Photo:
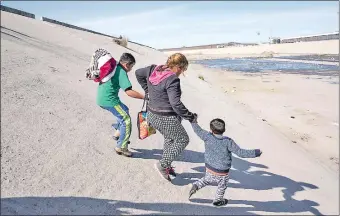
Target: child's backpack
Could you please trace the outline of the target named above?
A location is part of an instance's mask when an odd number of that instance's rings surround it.
[[[92,56],[89,68],[87,69],[86,70],[86,78],[90,80],[94,80],[94,82],[104,83],[111,79],[115,73],[116,68],[117,66],[117,62],[107,50],[100,48],[96,50]]]

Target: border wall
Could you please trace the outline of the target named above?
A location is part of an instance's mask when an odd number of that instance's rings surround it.
[[[110,35],[105,34],[91,30],[84,28],[73,25],[63,22],[62,22],[52,19],[45,17],[41,17],[42,22],[43,21],[52,23],[57,25],[61,25],[66,27],[75,29],[88,32],[95,34],[96,34],[109,37],[116,39],[117,39],[117,37]],[[132,43],[142,46],[147,47],[153,49],[155,49],[146,45],[140,44],[136,42],[130,41],[127,42]]]
[[[52,19],[45,17],[41,17],[41,20],[47,22],[52,23],[57,25],[61,25],[66,27],[78,30],[89,32],[95,34],[112,38],[117,39],[117,37],[98,32],[84,28],[73,25],[63,22],[62,22]],[[27,17],[34,19],[36,19],[35,14],[29,13],[24,11],[9,7],[1,5],[1,10],[4,11]],[[149,46],[137,43],[138,42],[128,41],[130,43],[136,44],[142,46],[150,48],[155,50],[156,49]]]
[[[12,13],[23,16],[30,18],[31,18],[35,19],[35,15],[31,13],[26,12],[21,10],[16,9],[1,5],[0,4],[1,8],[1,11],[5,11],[11,13]]]
[[[339,40],[339,32],[335,32],[335,33],[322,34],[318,35],[302,36],[301,37],[287,38],[281,39],[281,43],[292,43],[301,42],[316,41],[333,40]]]
[[[47,22],[49,22],[55,24],[64,26],[70,28],[79,30],[88,32],[100,35],[109,37],[114,38],[118,38],[110,35],[109,35],[98,32],[91,30],[80,27],[73,25],[63,22],[62,22],[52,19],[45,17],[41,17],[41,20]]]

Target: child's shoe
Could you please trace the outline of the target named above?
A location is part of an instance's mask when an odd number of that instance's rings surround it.
[[[190,184],[191,188],[190,192],[189,193],[189,199],[190,199],[192,195],[196,193],[198,191],[198,187],[194,184]]]
[[[222,206],[227,205],[228,201],[227,199],[223,199],[221,200],[217,200],[213,202],[213,205],[218,207]]]
[[[116,147],[115,150],[118,155],[122,155],[128,157],[132,157],[133,153],[132,155],[132,151],[131,153],[127,148],[120,148]]]

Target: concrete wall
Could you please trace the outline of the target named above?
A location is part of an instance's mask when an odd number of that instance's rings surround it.
[[[6,6],[0,5],[1,7],[1,11],[5,11],[11,13],[17,14],[23,16],[35,19],[35,15],[31,13],[30,13],[20,10],[12,8]]]
[[[117,37],[105,34],[87,29],[83,28],[73,25],[55,20],[45,17],[43,17],[39,18],[43,21],[48,22],[55,24],[64,26],[70,28],[71,28],[96,34],[113,38],[114,39],[118,38]],[[30,13],[13,8],[1,5],[1,10],[4,11],[11,13],[35,19],[35,14]],[[154,49],[154,48],[144,45],[131,41],[128,42],[147,47]]]
[[[41,20],[47,22],[53,23],[54,24],[61,25],[66,27],[75,29],[83,31],[86,31],[91,33],[100,35],[110,37],[116,39],[118,38],[110,35],[109,35],[98,32],[91,30],[80,27],[66,23],[55,20],[45,17],[41,17]],[[148,47],[154,49],[154,48],[144,45],[131,41],[128,42],[143,46]]]
[[[331,34],[326,34],[322,35],[308,36],[292,38],[285,39],[281,39],[281,43],[290,43],[301,42],[314,41],[331,40],[339,40],[339,33],[335,33]]]
[[[75,29],[84,31],[96,34],[105,36],[113,38],[118,38],[110,35],[109,35],[94,31],[80,27],[66,23],[51,19],[46,17],[42,17],[41,20],[47,22],[53,23],[54,24],[61,25],[66,27]]]

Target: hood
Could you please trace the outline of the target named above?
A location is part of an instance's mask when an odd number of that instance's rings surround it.
[[[159,71],[159,69],[164,65],[159,65],[155,67],[151,74],[149,78],[150,83],[153,85],[158,85],[158,84],[172,75],[176,74],[175,73],[169,69],[165,69],[164,71]]]

